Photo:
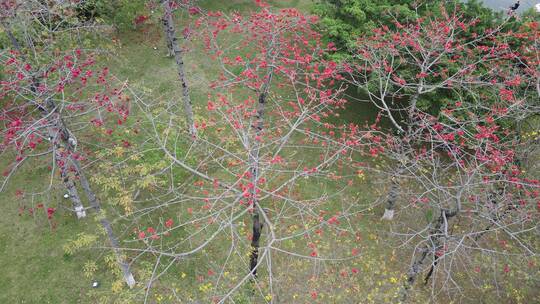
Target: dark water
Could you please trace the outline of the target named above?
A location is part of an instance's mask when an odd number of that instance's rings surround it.
[[[517,1],[515,0],[482,0],[485,4],[487,6],[493,9],[505,11]],[[518,7],[518,12],[523,12],[528,9],[534,7],[535,4],[540,3],[540,0],[521,0],[520,3],[521,3],[519,9]]]

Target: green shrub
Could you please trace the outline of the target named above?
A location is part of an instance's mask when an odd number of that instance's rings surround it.
[[[145,5],[146,1],[142,0],[119,0],[115,1],[105,0],[88,0],[83,2],[77,7],[77,11],[79,18],[87,21],[94,20],[103,21],[114,26],[120,30],[125,30],[134,27],[134,20],[137,16],[144,15],[147,9]]]

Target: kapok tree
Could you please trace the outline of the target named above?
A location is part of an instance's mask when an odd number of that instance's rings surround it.
[[[405,172],[409,163],[413,160],[411,155],[407,155],[406,151],[416,144],[412,139],[417,126],[415,119],[417,113],[422,112],[439,115],[440,109],[465,99],[470,100],[474,111],[487,106],[474,97],[474,93],[492,85],[492,80],[501,70],[497,63],[501,58],[510,62],[518,63],[519,57],[508,51],[509,41],[498,43],[496,39],[504,29],[507,24],[502,24],[483,33],[472,32],[479,20],[464,19],[459,15],[459,11],[447,12],[441,7],[442,17],[421,18],[410,24],[403,25],[396,21],[392,30],[385,26],[374,31],[375,34],[359,38],[355,60],[343,69],[349,75],[348,80],[362,89],[371,103],[380,109],[383,115],[400,135],[402,152],[393,151],[402,155],[390,175],[392,180],[384,219],[393,219],[395,201],[399,194],[399,176]],[[515,73],[515,68],[511,68],[510,73]]]
[[[528,263],[534,263],[536,243],[533,230],[537,224],[538,212],[536,204],[539,185],[537,180],[527,177],[516,164],[515,148],[522,146],[510,132],[499,133],[500,125],[492,122],[484,127],[490,116],[481,117],[464,124],[457,130],[451,125],[438,122],[427,114],[421,119],[425,126],[420,132],[425,135],[423,139],[416,138],[418,145],[410,154],[415,156],[415,162],[408,167],[407,175],[408,181],[403,184],[404,191],[400,199],[407,203],[402,209],[393,229],[396,236],[403,239],[402,250],[410,248],[412,255],[402,296],[406,296],[418,277],[424,274],[424,284],[431,283],[435,290],[450,290],[461,287],[468,282],[461,278],[463,273],[468,273],[473,284],[490,283],[489,279],[464,270],[466,269],[486,271],[507,272],[507,265],[514,264],[512,271],[526,273],[530,271]],[[390,137],[386,142],[392,143],[384,148],[390,150],[394,143]],[[504,286],[505,281],[498,281],[499,286]],[[505,264],[499,263],[501,259],[507,260]]]
[[[5,74],[1,86],[3,133],[2,153],[14,159],[4,171],[2,190],[11,177],[24,162],[37,162],[45,157],[50,157],[51,179],[57,170],[67,191],[65,197],[70,198],[78,218],[84,217],[86,213],[76,185],[78,180],[92,208],[100,213],[101,205],[87,178],[83,162],[89,155],[90,147],[84,144],[84,138],[96,132],[95,126],[102,126],[108,120],[114,119],[114,125],[120,125],[126,120],[129,113],[129,99],[122,89],[113,87],[108,68],[97,68],[95,56],[79,49],[61,48],[70,41],[71,30],[78,29],[78,25],[69,23],[61,13],[72,8],[69,4],[44,4],[38,1],[13,2],[1,17],[4,30],[12,44],[11,49],[0,58]],[[101,216],[100,223],[106,232],[128,284],[133,287],[134,279],[120,252],[120,244],[115,236],[110,223],[105,217]],[[51,182],[42,193],[51,190]],[[43,32],[47,33],[45,38],[41,36]]]
[[[358,251],[338,248],[347,246],[342,242],[320,243],[313,240],[324,233],[333,239],[356,238],[354,227],[348,223],[354,219],[359,207],[354,201],[340,198],[348,184],[341,185],[336,163],[350,155],[350,149],[359,143],[341,134],[336,126],[326,121],[343,102],[340,97],[341,89],[333,87],[340,78],[335,63],[324,60],[330,46],[322,45],[321,36],[312,28],[318,18],[304,15],[292,8],[274,12],[261,3],[261,10],[246,17],[236,14],[229,16],[219,12],[210,12],[195,23],[203,44],[220,69],[210,87],[203,117],[196,122],[198,135],[196,142],[187,142],[167,112],[160,110],[159,102],[141,101],[140,108],[146,115],[145,130],[162,152],[167,172],[162,203],[134,210],[133,215],[143,225],[142,218],[153,219],[152,230],[137,229],[141,253],[148,253],[171,265],[180,261],[178,268],[199,256],[205,257],[196,268],[208,267],[212,281],[211,298],[218,302],[225,302],[237,296],[246,284],[250,284],[262,299],[268,294],[276,299],[290,295],[278,291],[288,288],[279,280],[289,275],[305,277],[304,269],[295,274],[287,274],[287,261],[300,260],[311,262],[342,261],[358,255]],[[166,272],[157,271],[149,280],[148,287]],[[175,212],[175,217],[156,220],[164,212]],[[184,238],[174,238],[182,230]]]
[[[523,126],[538,113],[538,34],[534,23],[527,24],[517,32],[504,30],[504,25],[483,33],[476,33],[469,31],[477,20],[464,20],[457,13],[444,13],[442,18],[421,18],[410,24],[396,24],[397,31],[383,27],[371,36],[359,39],[357,61],[345,67],[353,82],[364,89],[370,101],[381,109],[393,126],[393,130],[376,130],[383,134],[373,145],[373,151],[388,162],[387,174],[393,177],[384,218],[392,218],[394,204],[398,199],[404,203],[399,220],[395,225],[399,229],[397,234],[406,240],[401,244],[411,248],[413,254],[402,296],[406,296],[417,276],[426,271],[425,283],[433,277],[432,286],[443,287],[434,290],[451,290],[465,283],[454,274],[473,268],[474,263],[485,258],[493,268],[507,272],[509,268],[496,263],[496,259],[508,259],[525,271],[528,266],[516,262],[536,256],[534,234],[538,215],[536,203],[538,193],[538,181],[523,172],[520,149],[531,150],[531,145],[538,145],[533,141],[523,140]],[[499,249],[501,242],[512,245]],[[482,279],[472,275],[474,284]],[[425,216],[426,223],[414,220]]]

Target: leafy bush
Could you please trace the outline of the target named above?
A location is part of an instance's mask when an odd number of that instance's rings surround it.
[[[495,24],[502,21],[502,15],[484,6],[477,0],[470,0],[465,3],[456,0],[446,1],[427,1],[418,6],[419,2],[415,0],[382,0],[378,1],[364,0],[319,0],[314,11],[321,17],[321,28],[325,34],[328,41],[332,41],[337,47],[339,51],[334,54],[335,59],[347,59],[351,50],[355,48],[358,37],[369,34],[375,29],[384,26],[394,29],[396,21],[404,24],[423,16],[439,16],[441,12],[441,5],[451,12],[457,8],[461,14],[468,18],[478,18],[479,22],[476,26],[476,32],[482,32],[489,28],[493,28]]]
[[[328,40],[334,42],[339,50],[336,54],[339,58],[347,57],[349,49],[353,49],[358,37],[370,32],[383,24],[391,26],[394,17],[405,19],[414,16],[414,11],[411,7],[415,0],[384,0],[380,1],[362,0],[321,0],[316,6],[315,11],[321,18],[321,26]]]
[[[105,0],[89,0],[82,2],[78,5],[77,10],[79,18],[87,21],[94,20],[101,20],[114,26],[118,29],[123,30],[128,29],[134,26],[134,19],[139,16],[144,14],[147,8],[144,0],[119,0],[115,1]]]

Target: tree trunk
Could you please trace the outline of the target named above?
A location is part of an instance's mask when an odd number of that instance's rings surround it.
[[[62,174],[62,178],[65,184],[71,199],[74,203],[75,209],[77,211],[82,209],[83,217],[86,215],[76,188],[73,182],[67,175],[67,161],[69,160],[73,165],[81,183],[81,186],[86,195],[91,207],[99,214],[101,210],[101,206],[99,201],[92,189],[84,173],[81,165],[79,161],[73,157],[71,153],[74,152],[75,145],[75,141],[71,136],[69,131],[59,116],[54,126],[58,129],[58,134],[50,134],[53,136],[53,144],[55,144],[55,151],[59,151],[56,148],[60,146],[58,142],[58,137],[62,140],[68,151],[68,156],[64,158],[64,165],[61,172]],[[105,218],[101,218],[100,223],[105,231],[117,258],[118,263],[123,273],[124,279],[130,288],[133,288],[136,282],[130,270],[129,264],[125,260],[121,252],[119,242],[115,235],[110,222]],[[54,132],[51,127],[49,132]],[[79,217],[79,212],[77,212],[77,216]],[[75,205],[77,201],[79,204]],[[56,153],[59,155],[62,153]]]
[[[252,225],[253,235],[251,244],[250,265],[250,273],[256,278],[260,241],[261,231],[263,226],[260,220],[259,208],[260,208],[257,196],[257,192],[256,190],[258,185],[259,171],[259,154],[260,146],[259,141],[255,139],[259,137],[262,132],[264,123],[264,119],[263,119],[266,100],[266,92],[264,92],[259,96],[259,100],[257,112],[256,122],[253,126],[255,135],[251,143],[252,145],[250,151],[251,181],[253,188],[251,192],[251,198],[253,202],[253,208]]]
[[[391,179],[391,184],[389,192],[386,206],[384,214],[381,219],[384,220],[389,220],[389,221],[393,220],[395,204],[398,198],[400,190],[399,182],[397,177],[393,176]]]
[[[78,192],[74,182],[69,176],[69,168],[67,158],[63,156],[57,145],[55,145],[54,150],[55,159],[58,163],[62,163],[59,165],[60,175],[63,183],[66,188],[68,197],[73,204],[73,209],[78,219],[86,217],[86,212],[82,203]]]
[[[62,161],[63,164],[60,168],[61,177],[68,192],[69,197],[72,201],[77,218],[82,218],[86,217],[86,212],[79,195],[74,182],[69,176],[69,168],[68,164],[74,159],[71,157],[72,147],[72,141],[68,131],[61,119],[61,115],[57,111],[56,106],[52,100],[49,98],[45,101],[46,105],[46,109],[41,107],[42,113],[44,118],[51,122],[49,117],[53,116],[54,121],[53,126],[48,128],[49,137],[53,146],[55,153],[55,158]],[[33,86],[37,85],[37,80],[33,80]],[[61,147],[60,140],[64,143],[64,147]],[[64,150],[66,155],[62,155],[61,150]]]
[[[381,219],[392,221],[394,216],[395,210],[395,205],[400,193],[400,187],[398,179],[398,176],[405,170],[407,157],[406,152],[403,147],[399,149],[403,150],[402,151],[402,160],[401,164],[394,175],[391,179],[391,186],[389,191],[388,196],[387,202],[384,214]],[[417,111],[417,102],[421,93],[423,86],[420,86],[417,90],[415,94],[411,99],[411,107],[408,112],[408,124],[406,133],[404,136],[404,140],[403,144],[407,143],[408,146],[410,146],[409,140],[413,138],[414,129],[414,125],[415,115]]]
[[[406,156],[403,152],[402,156],[402,160],[400,165],[394,173],[391,179],[391,183],[387,198],[387,202],[384,214],[381,219],[384,220],[389,220],[389,221],[393,220],[394,215],[395,211],[395,206],[400,194],[401,189],[400,185],[399,176],[405,171],[406,165]]]
[[[130,265],[126,261],[122,255],[118,239],[116,237],[109,221],[104,217],[100,218],[100,223],[105,230],[110,243],[116,256],[118,264],[121,269],[123,273],[124,279],[130,288],[134,287],[136,282],[130,270]],[[82,169],[82,167],[78,160],[72,158],[75,167],[78,175],[81,182],[82,189],[83,189],[88,199],[91,206],[98,214],[101,213],[101,205],[99,200],[92,189]]]
[[[61,178],[67,190],[67,194],[72,202],[74,210],[78,219],[85,218],[86,213],[75,184],[69,176],[68,163],[66,158],[61,154],[61,147],[58,141],[58,134],[50,125],[47,130],[53,148],[55,161],[60,161],[63,165],[59,168],[60,170]],[[8,36],[15,49],[22,54],[22,48],[18,41],[6,24],[2,22],[1,24]],[[39,86],[39,81],[33,75],[30,89],[33,94],[37,94],[37,89]],[[42,113],[44,118],[46,118],[49,122],[48,116],[50,113],[43,107],[39,106],[38,108]],[[52,102],[50,99],[46,99],[46,105]],[[57,125],[57,122],[52,125]]]
[[[171,41],[168,37],[168,22],[166,16],[164,15],[162,19],[162,23],[164,30],[165,34],[165,39],[167,47],[167,57],[172,57],[174,56],[174,52],[173,47]]]
[[[257,268],[259,252],[260,242],[260,238],[263,226],[263,225],[260,221],[260,217],[258,212],[254,212],[252,219],[253,221],[252,227],[253,231],[253,235],[251,243],[250,266],[250,272],[255,278],[257,275]]]
[[[442,210],[433,227],[429,231],[429,237],[428,244],[423,247],[420,255],[411,266],[407,274],[407,280],[403,289],[402,300],[405,301],[408,295],[408,292],[412,287],[418,275],[422,272],[422,268],[428,255],[432,254],[434,258],[429,271],[425,278],[426,285],[432,275],[438,262],[440,257],[435,253],[442,248],[442,241],[446,236],[443,227],[444,226],[448,225],[448,220],[459,213],[460,209],[456,208],[455,210],[451,211],[444,209]]]
[[[75,184],[73,180],[69,175],[69,161],[71,158],[69,154],[69,147],[67,152],[64,147],[61,146],[60,141],[63,137],[59,128],[57,127],[60,125],[59,116],[56,118],[54,123],[52,123],[49,117],[49,113],[45,109],[41,108],[44,118],[54,126],[48,126],[47,130],[54,153],[54,159],[57,164],[59,164],[59,168],[62,181],[66,188],[68,197],[72,202],[75,213],[78,219],[86,217],[86,212],[79,195]]]
[[[123,257],[118,240],[115,236],[110,223],[107,219],[104,218],[99,221],[105,230],[117,259],[117,261],[123,273],[123,277],[129,288],[133,288],[135,286],[136,282],[132,273],[131,274],[130,266]]]
[[[273,74],[273,68],[270,68],[258,99],[256,118],[255,123],[252,127],[254,128],[254,136],[250,143],[252,143],[249,155],[251,170],[251,182],[253,185],[251,195],[253,202],[253,209],[252,224],[253,236],[251,244],[250,265],[250,272],[255,278],[256,276],[260,243],[260,238],[263,226],[263,225],[260,221],[260,216],[259,212],[261,212],[257,196],[257,191],[259,175],[259,163],[260,141],[256,139],[261,137],[264,126],[264,116],[266,104],[266,100]]]
[[[164,11],[164,15],[163,20],[164,20],[167,44],[171,46],[177,67],[177,71],[182,88],[182,93],[184,109],[185,114],[188,126],[188,130],[191,137],[195,138],[197,134],[194,121],[194,117],[187,79],[186,77],[183,59],[183,54],[178,42],[175,31],[173,16],[169,0],[164,0],[162,4]]]

